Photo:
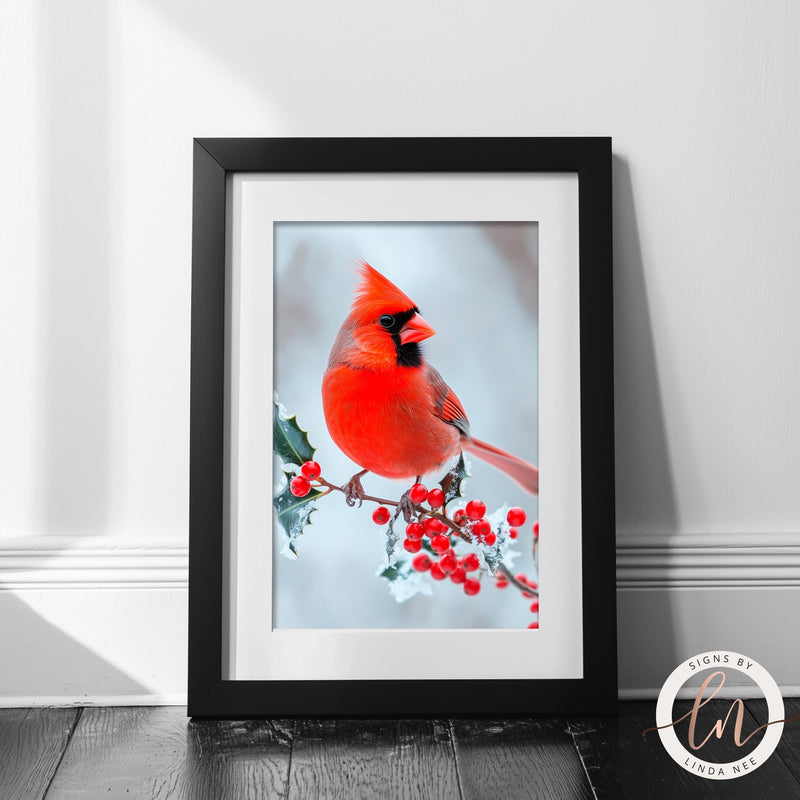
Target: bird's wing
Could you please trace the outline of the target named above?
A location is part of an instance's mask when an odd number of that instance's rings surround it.
[[[445,422],[457,428],[465,437],[469,438],[470,434],[469,422],[465,411],[459,399],[435,368],[425,364],[425,377],[433,391],[435,415]]]

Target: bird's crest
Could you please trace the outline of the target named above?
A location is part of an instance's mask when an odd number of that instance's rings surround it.
[[[363,259],[359,262],[358,271],[361,277],[361,281],[356,290],[355,296],[351,311],[351,317],[356,317],[361,324],[374,320],[384,313],[393,314],[412,310],[416,308],[416,304],[396,286]]]

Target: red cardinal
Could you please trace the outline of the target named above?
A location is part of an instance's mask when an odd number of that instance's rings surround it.
[[[332,348],[322,387],[324,414],[331,437],[343,452],[364,470],[392,479],[408,479],[418,477],[443,467],[463,448],[504,472],[531,494],[538,494],[538,471],[536,467],[512,455],[472,437],[467,416],[459,400],[438,372],[424,360],[419,343],[436,333],[421,315],[415,302],[365,261],[359,267],[362,278],[349,315],[343,323]]]

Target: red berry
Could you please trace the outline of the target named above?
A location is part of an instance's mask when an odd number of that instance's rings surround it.
[[[477,570],[480,566],[480,562],[478,556],[474,553],[469,553],[464,557],[463,562],[464,569],[468,572]]]
[[[430,558],[426,553],[422,553],[414,558],[412,562],[413,568],[417,571],[423,572],[428,570],[431,568],[432,562]]]
[[[464,508],[455,510],[453,516],[453,520],[457,525],[462,526],[469,520],[469,518]]]
[[[424,532],[423,526],[420,524],[415,522],[411,522],[406,528],[406,535],[408,539],[415,540],[421,540],[423,536]]]
[[[470,519],[475,520],[480,520],[484,516],[486,509],[486,504],[479,500],[470,500],[466,507],[466,512]]]
[[[386,524],[389,520],[391,515],[388,509],[383,506],[379,506],[373,513],[372,518],[375,523],[379,525]]]
[[[496,543],[497,538],[495,533],[491,531],[485,535],[484,540],[487,545],[492,546]]]
[[[527,583],[528,580],[526,575],[522,573],[518,573],[515,577],[517,578],[515,579],[519,581],[522,583]]]
[[[471,532],[480,539],[482,539],[491,532],[491,525],[487,520],[483,519],[471,524]]]
[[[539,522],[537,521],[533,526],[533,531],[534,535],[538,538],[539,534]]]
[[[435,580],[439,581],[444,579],[446,577],[446,573],[442,569],[438,562],[433,562],[430,568],[431,577]]]
[[[450,578],[453,583],[459,584],[464,583],[467,577],[466,571],[463,566],[458,566],[455,570],[450,573]]]
[[[507,514],[507,522],[512,526],[520,526],[524,524],[526,520],[526,513],[521,507],[512,507]]]
[[[316,480],[321,475],[321,469],[319,464],[314,461],[306,461],[301,468],[302,475],[310,481]]]
[[[465,580],[463,585],[465,594],[472,596],[477,595],[480,590],[480,582],[475,579],[469,578]]]
[[[452,550],[448,550],[441,556],[439,563],[444,572],[451,573],[458,568],[458,562],[457,558]]]
[[[509,583],[508,582],[505,578],[498,578],[496,582],[496,588],[500,589],[504,589],[508,587]]]
[[[441,507],[443,505],[445,498],[443,491],[438,488],[433,488],[428,494],[427,499],[429,504],[432,509]]]
[[[528,625],[528,629],[538,629],[539,627],[539,623],[538,621],[534,621]]]
[[[425,534],[432,538],[443,531],[444,525],[440,520],[434,517],[427,517],[423,523],[423,529]]]
[[[406,538],[403,543],[404,548],[407,552],[412,553],[417,553],[421,550],[422,546],[422,542],[419,540],[415,540],[408,538]]]
[[[443,534],[438,534],[431,539],[431,546],[434,551],[439,554],[445,553],[450,547],[450,542],[449,537]]]
[[[415,483],[409,491],[409,497],[414,504],[422,504],[428,497],[428,490],[422,483]]]
[[[309,480],[302,476],[296,476],[291,481],[290,486],[290,490],[294,496],[300,497],[304,497],[310,492],[311,486]]]
[[[539,611],[539,599],[537,598],[535,599],[534,599],[530,607],[530,611],[534,613],[538,613]]]
[[[518,535],[518,531],[516,527],[511,527],[509,530],[508,534],[510,539],[517,539]]]

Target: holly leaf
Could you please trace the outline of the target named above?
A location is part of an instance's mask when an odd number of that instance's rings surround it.
[[[431,581],[422,573],[415,571],[412,566],[411,561],[399,558],[393,566],[384,567],[378,574],[387,580],[390,593],[399,604],[418,594],[432,595]]]
[[[394,565],[386,567],[379,573],[380,577],[384,578],[390,581],[394,581],[408,573],[404,568],[406,563],[405,560],[398,560]]]
[[[284,465],[294,465],[301,466],[305,462],[313,459],[315,449],[310,444],[307,436],[307,432],[300,428],[295,416],[288,417],[285,408],[275,400],[273,411],[273,451],[280,458]]]
[[[465,460],[462,452],[457,463],[444,477],[439,483],[445,496],[445,504],[456,498],[462,496],[462,485],[463,481],[471,476],[467,470]]]
[[[483,545],[478,548],[482,554],[487,564],[492,575],[494,575],[502,559],[502,555],[499,543],[492,546]]]
[[[512,540],[508,537],[509,525],[506,519],[508,508],[507,503],[485,517],[490,523],[492,531],[496,533],[496,541],[494,545],[488,545],[483,541],[476,538],[472,545],[483,557],[491,573],[495,574],[501,562],[505,560],[508,566],[512,562],[515,554],[508,548]]]
[[[309,523],[310,514],[316,509],[314,501],[325,494],[313,488],[305,497],[297,497],[292,494],[290,486],[295,473],[288,473],[286,477],[286,484],[275,496],[273,502],[279,523],[283,529],[286,536],[288,548],[293,555],[297,556],[297,540]]]

